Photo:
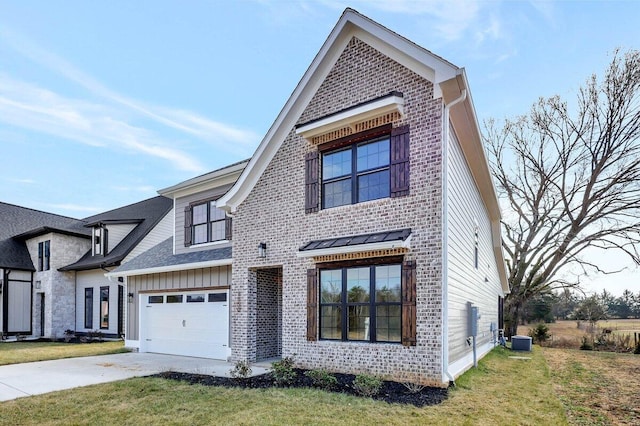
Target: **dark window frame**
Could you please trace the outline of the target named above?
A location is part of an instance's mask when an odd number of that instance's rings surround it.
[[[403,325],[402,314],[403,302],[402,298],[403,286],[402,274],[403,274],[402,262],[394,259],[383,262],[369,260],[356,262],[328,264],[318,269],[319,273],[317,284],[318,288],[317,294],[318,310],[319,340],[374,343],[402,344],[402,335]],[[382,266],[396,266],[400,268],[400,296],[398,300],[393,302],[376,302],[376,268]],[[397,306],[399,310],[399,317],[398,340],[377,340],[377,308],[381,306]],[[347,288],[348,282],[347,277],[348,269],[369,268],[369,302],[349,302]],[[349,327],[348,323],[349,313],[349,308],[357,306],[369,306],[369,340],[349,339]],[[322,303],[322,273],[328,271],[341,271],[341,302]],[[322,311],[325,306],[339,307],[341,320],[341,339],[323,337],[323,318]]]
[[[48,271],[46,270],[50,270],[50,240],[46,240],[45,242],[44,240],[44,263],[43,270]]]
[[[191,232],[190,246],[193,246],[215,242],[230,240],[229,220],[224,210],[220,209],[215,206],[215,201],[218,199],[208,199],[190,203],[189,208],[189,213],[191,216],[189,223],[190,223],[190,230],[185,232]],[[200,206],[206,206],[206,221],[196,223],[194,215],[195,209]],[[196,242],[196,227],[206,225],[206,232],[207,236],[205,241]],[[212,231],[214,224],[219,224],[223,223],[223,237],[218,239],[213,239],[213,233]],[[223,214],[222,218],[214,219],[212,221],[212,209],[220,210]]]
[[[89,329],[93,329],[93,300],[94,292],[92,287],[84,288],[84,328]]]
[[[110,297],[109,292],[110,289],[109,286],[100,286],[100,329],[109,329],[109,312],[110,308],[109,297]]]
[[[384,131],[371,134],[368,138],[361,140],[361,138],[356,139],[345,146],[341,143],[330,145],[321,150],[321,176],[320,180],[321,194],[321,208],[325,209],[347,205],[351,205],[373,200],[387,198],[391,197],[391,129],[389,128]],[[382,165],[362,170],[358,170],[358,153],[361,148],[386,140],[387,154],[386,162]],[[362,198],[360,195],[360,185],[362,178],[379,173],[383,173],[387,171],[387,189],[386,194],[373,198]],[[329,178],[325,178],[323,169],[328,156],[338,154],[350,150],[351,162],[349,173]],[[348,180],[350,180],[351,201],[343,204],[336,204],[327,206],[326,193],[326,186]]]

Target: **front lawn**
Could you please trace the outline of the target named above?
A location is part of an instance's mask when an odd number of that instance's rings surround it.
[[[498,348],[481,361],[478,369],[470,371],[458,380],[458,386],[450,392],[448,399],[440,405],[418,408],[409,405],[391,404],[370,399],[309,389],[242,389],[188,384],[184,382],[157,378],[137,378],[124,381],[75,389],[0,403],[0,424],[261,424],[395,424],[399,425],[416,424],[487,425],[516,424],[567,424],[561,402],[554,396],[546,362],[538,348],[526,356],[531,359],[514,359],[511,352],[502,348]]]
[[[4,342],[0,343],[0,365],[12,364],[57,359],[112,354],[117,353],[128,352],[122,341],[114,341],[94,343],[73,343],[51,342],[33,342],[23,341],[21,342]]]

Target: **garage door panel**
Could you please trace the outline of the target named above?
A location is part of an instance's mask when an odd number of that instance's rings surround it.
[[[229,311],[227,302],[203,302],[187,303],[184,296],[182,303],[156,303],[150,304],[144,303],[140,312],[144,318],[141,322],[141,338],[144,343],[141,347],[144,351],[191,356],[225,359],[230,355],[229,343]],[[202,294],[201,290],[196,294]]]

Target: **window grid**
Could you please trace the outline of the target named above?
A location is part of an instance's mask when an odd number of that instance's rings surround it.
[[[215,201],[211,201],[195,205],[192,207],[192,244],[201,244],[209,242],[220,241],[226,239],[226,216],[224,211],[216,207]]]
[[[322,208],[328,208],[357,203],[377,199],[390,197],[390,136],[354,144],[347,147],[323,153],[322,158]]]
[[[376,265],[364,267],[348,267],[337,269],[320,270],[320,338],[324,340],[334,340],[401,343],[401,264],[391,265]]]

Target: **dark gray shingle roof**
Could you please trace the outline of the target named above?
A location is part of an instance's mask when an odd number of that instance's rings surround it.
[[[127,275],[126,272],[137,270],[179,265],[217,260],[232,259],[232,249],[230,246],[226,247],[180,254],[173,254],[173,237],[171,237],[112,271],[116,273],[122,272],[123,277]]]
[[[86,224],[97,225],[101,223],[128,223],[139,222],[137,226],[115,247],[105,256],[100,255],[92,256],[90,250],[77,262],[59,269],[62,271],[77,270],[75,271],[117,266],[129,253],[153,228],[171,209],[173,205],[173,200],[162,196],[158,196],[153,198],[96,215],[83,219]]]
[[[35,270],[33,263],[26,247],[25,240],[45,233],[56,232],[86,237],[90,236],[90,231],[84,227],[84,222],[80,220],[63,216],[0,202],[0,268],[28,270]]]

